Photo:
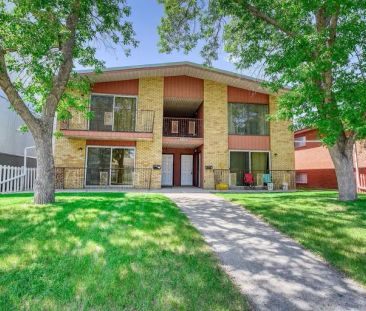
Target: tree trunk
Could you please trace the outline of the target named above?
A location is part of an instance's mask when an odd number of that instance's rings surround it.
[[[340,140],[333,146],[329,148],[329,150],[335,169],[337,179],[339,194],[339,200],[344,201],[352,201],[357,199],[357,188],[356,179],[354,174],[353,153],[353,144],[346,140]]]
[[[53,153],[52,142],[52,129],[46,133],[35,135],[34,136],[36,146],[37,164],[37,177],[35,182],[34,193],[34,204],[46,204],[55,202],[55,174]]]

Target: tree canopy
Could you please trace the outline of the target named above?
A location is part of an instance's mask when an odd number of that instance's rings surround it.
[[[319,130],[323,142],[329,145],[335,144],[341,135],[354,140],[366,137],[366,51],[366,1],[338,0],[250,0],[160,0],[166,10],[159,27],[161,51],[168,53],[175,49],[181,49],[187,52],[202,44],[201,54],[209,66],[218,56],[218,50],[223,46],[230,56],[232,62],[240,69],[247,68],[253,65],[262,66],[266,78],[271,82],[266,85],[275,91],[290,85],[291,90],[283,94],[279,100],[278,117],[289,119],[296,118],[298,127],[313,127]]]

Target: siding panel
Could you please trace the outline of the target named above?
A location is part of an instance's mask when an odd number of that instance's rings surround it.
[[[95,83],[92,87],[92,92],[98,93],[109,94],[131,95],[138,95],[139,80],[137,79],[133,79],[135,80],[125,80],[121,81],[105,82]]]
[[[265,94],[238,88],[230,86],[228,86],[228,102],[245,103],[269,104],[269,95]]]
[[[172,76],[170,77],[164,77],[164,98],[179,98],[190,99],[203,100],[203,80],[197,78],[186,76]]]
[[[234,150],[270,150],[270,136],[253,136],[233,135],[229,135],[228,141],[228,145],[229,149]]]

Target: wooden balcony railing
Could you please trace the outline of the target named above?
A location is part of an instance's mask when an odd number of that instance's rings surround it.
[[[203,123],[202,119],[190,118],[185,118],[163,117],[163,136],[170,137],[188,137],[199,138],[203,137]]]

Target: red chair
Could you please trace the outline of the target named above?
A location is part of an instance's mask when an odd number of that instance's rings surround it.
[[[244,185],[250,185],[248,186],[253,187],[254,183],[254,178],[252,174],[250,173],[245,173],[244,176]]]

